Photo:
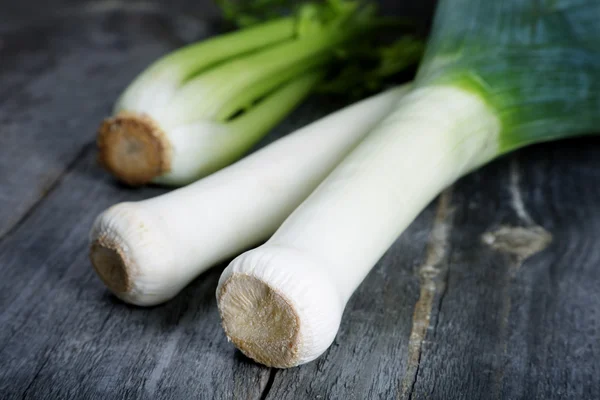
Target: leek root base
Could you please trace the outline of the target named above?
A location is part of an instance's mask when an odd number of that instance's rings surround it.
[[[251,276],[240,274],[233,274],[222,287],[219,294],[219,304],[223,322],[223,327],[227,336],[244,354],[262,364],[275,367],[289,367],[295,365],[298,357],[299,317],[290,302],[282,295],[263,281]]]
[[[90,252],[90,258],[94,268],[98,275],[106,286],[115,293],[124,293],[130,291],[132,284],[128,270],[127,263],[122,251],[119,247],[108,242],[100,238],[92,244]]]
[[[168,172],[170,168],[170,155],[171,151],[169,141],[158,125],[149,116],[126,112],[122,112],[112,118],[106,119],[100,127],[98,133],[99,161],[106,169],[123,182],[133,186],[142,185],[148,183],[154,178]]]

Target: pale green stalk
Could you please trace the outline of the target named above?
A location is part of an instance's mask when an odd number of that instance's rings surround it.
[[[99,159],[105,167],[119,179],[133,186],[150,182],[178,186],[190,183],[240,158],[272,128],[288,114],[316,88],[337,61],[340,48],[373,35],[381,23],[374,15],[372,8],[351,0],[325,0],[318,3],[306,3],[298,7],[293,16],[269,21],[185,47],[156,62],[140,75],[126,90],[115,107],[115,115],[103,122],[98,135]],[[414,51],[414,46],[407,46],[406,54],[394,54],[394,58],[403,58],[409,65],[421,56]],[[343,84],[350,91],[362,85],[359,79],[345,80]],[[266,104],[274,104],[291,87],[297,87],[278,104],[265,111]],[[225,2],[231,14],[235,8],[231,3]],[[312,75],[311,84],[307,85],[306,74]],[[253,107],[260,107],[261,111],[253,114]],[[245,114],[260,115],[261,121],[252,115],[246,118]],[[376,48],[369,50],[381,57]],[[272,3],[266,0],[265,7]]]

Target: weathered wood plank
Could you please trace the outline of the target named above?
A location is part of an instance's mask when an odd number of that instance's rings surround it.
[[[193,30],[197,29],[192,26],[199,20],[206,20],[218,17],[219,13],[214,1],[210,0],[198,0],[194,1],[184,0],[137,0],[133,1],[125,0],[54,0],[50,2],[37,0],[22,0],[17,2],[9,0],[0,0],[2,11],[0,15],[0,32],[10,30],[39,21],[47,21],[52,18],[60,17],[79,18],[86,18],[94,15],[114,12],[136,14],[140,15],[147,14],[162,15],[171,19],[177,19],[180,31],[189,29]]]
[[[523,159],[523,185],[532,188],[526,192],[525,205],[535,220],[544,224],[554,237],[553,246],[537,258],[525,263],[521,269],[523,274],[517,278],[511,292],[514,296],[509,321],[510,340],[507,353],[510,360],[514,358],[519,348],[527,349],[527,357],[518,364],[509,362],[503,384],[503,394],[507,397],[520,393],[508,383],[513,379],[522,378],[521,392],[524,398],[536,398],[554,399],[563,398],[584,399],[600,398],[600,248],[598,239],[600,234],[600,137],[577,141],[573,140],[541,147],[531,154],[528,166]],[[524,286],[527,290],[515,290]]]
[[[16,232],[0,244],[0,361],[0,395],[3,399],[22,398],[213,398],[213,393],[220,393],[223,398],[258,398],[269,376],[269,370],[241,359],[227,342],[221,331],[214,294],[220,271],[214,269],[165,306],[148,309],[129,307],[109,296],[93,272],[87,258],[87,233],[96,214],[118,200],[132,200],[159,194],[160,189],[126,190],[117,186],[95,165],[94,151],[88,151],[80,163],[64,178],[56,189]]]
[[[0,238],[10,230],[34,204],[56,185],[57,180],[77,156],[83,147],[95,140],[95,131],[99,123],[110,111],[118,94],[146,65],[159,56],[189,40],[197,39],[207,34],[209,25],[198,18],[192,24],[187,16],[182,18],[163,16],[156,13],[131,13],[109,12],[51,18],[0,34],[0,152]]]
[[[0,194],[0,233],[10,231],[0,242],[0,398],[261,398],[284,399],[311,398],[508,398],[600,398],[600,295],[600,251],[595,240],[600,230],[600,140],[591,138],[533,147],[499,161],[460,181],[450,193],[430,206],[398,240],[351,299],[335,344],[321,359],[302,367],[283,371],[266,369],[245,359],[226,342],[220,328],[213,294],[221,268],[208,272],[167,305],[148,309],[129,307],[109,296],[93,273],[87,259],[87,232],[96,214],[116,201],[141,199],[163,192],[159,189],[129,190],[118,186],[95,166],[92,143],[96,124],[106,114],[123,86],[154,57],[203,33],[206,26],[194,24],[205,2],[176,2],[181,10],[191,10],[188,17],[177,17],[177,12],[156,15],[153,2],[137,2],[124,11],[123,2],[59,0],[68,10],[46,22],[36,21],[34,30],[15,28],[18,18],[29,18],[32,1],[9,2],[14,18],[10,24],[0,17]],[[549,247],[525,260],[523,254],[508,254],[502,240],[516,246],[515,231],[501,231],[503,226],[531,231],[540,224],[554,236]],[[341,104],[309,103],[266,139],[263,144]],[[422,7],[408,2],[386,2],[387,9],[401,7],[403,11]],[[532,250],[531,235],[523,248]]]
[[[462,181],[457,187],[455,225],[453,229],[446,290],[439,294],[441,307],[424,346],[412,398],[448,398],[565,399],[600,398],[600,345],[600,294],[600,252],[596,240],[600,231],[600,215],[597,205],[600,200],[600,139],[589,138],[539,146],[522,151],[513,160],[507,158]],[[520,227],[530,230],[539,223],[554,237],[551,244],[544,250],[526,259],[502,250],[501,241],[510,240],[513,249],[518,246],[532,247],[537,235],[524,237],[514,230],[507,236],[496,236],[495,244],[484,234],[498,232],[500,227]]]

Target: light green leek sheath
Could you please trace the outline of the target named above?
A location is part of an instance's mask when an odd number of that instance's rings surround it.
[[[430,39],[418,76],[418,85],[450,85],[475,93],[488,104],[502,124],[499,140],[499,153],[504,153],[528,144],[584,134],[598,133],[600,127],[600,2],[592,0],[543,1],[521,0],[488,1],[482,0],[454,0],[440,2],[436,16],[434,32]]]
[[[375,17],[371,7],[364,7],[351,0],[327,0],[319,3],[307,3],[300,6],[294,16],[273,20],[187,46],[159,60],[142,73],[123,93],[116,105],[113,117],[106,120],[99,129],[98,142],[101,163],[117,178],[131,185],[138,185],[152,182],[167,185],[185,185],[222,168],[240,158],[315,89],[327,74],[340,48],[360,38],[370,37],[382,21]],[[409,45],[399,57],[407,66],[421,58],[421,50]],[[348,88],[360,86],[360,82],[352,82]]]

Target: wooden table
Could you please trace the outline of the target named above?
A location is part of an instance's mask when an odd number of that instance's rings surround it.
[[[492,398],[521,399],[600,399],[600,140],[594,137],[536,146],[501,159],[458,182],[428,207],[384,256],[349,302],[340,331],[332,347],[317,361],[286,371],[259,366],[238,353],[221,332],[214,293],[222,265],[204,274],[172,302],[148,310],[127,306],[109,294],[94,274],[88,260],[87,234],[95,215],[115,202],[147,198],[165,192],[158,188],[134,190],[119,186],[97,166],[94,133],[99,121],[108,114],[119,92],[143,67],[163,53],[209,34],[216,11],[207,1],[176,1],[169,7],[158,1],[0,1],[0,399],[188,399],[193,398],[320,399],[469,399]],[[310,101],[291,116],[264,143],[340,106],[320,100]],[[426,15],[431,12],[431,3],[387,1],[388,10]]]

